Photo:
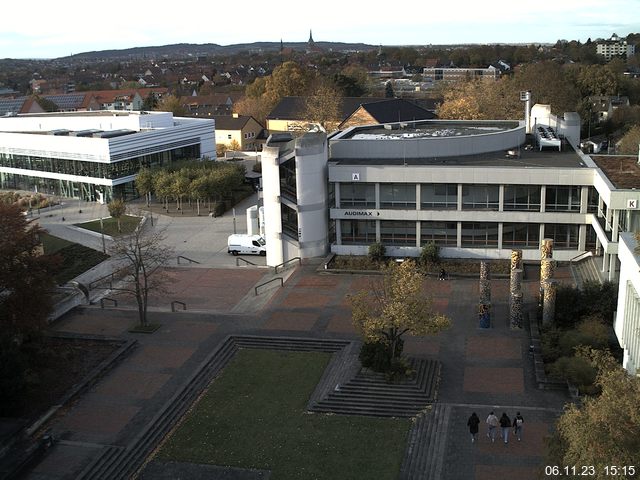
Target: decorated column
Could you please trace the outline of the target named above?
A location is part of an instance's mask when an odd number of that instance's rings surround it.
[[[510,327],[513,329],[521,329],[523,320],[523,294],[520,292],[511,294],[510,313]]]
[[[522,264],[523,254],[522,250],[514,249],[511,252],[511,261],[510,266],[511,270],[518,269],[522,269]]]
[[[556,298],[557,284],[555,281],[551,280],[544,284],[543,289],[543,313],[542,317],[543,321],[543,324],[548,324],[554,321],[555,314]]]

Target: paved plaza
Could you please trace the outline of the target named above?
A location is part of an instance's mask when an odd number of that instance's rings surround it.
[[[367,288],[373,276],[318,273],[316,263],[306,263],[288,272],[285,287],[269,289],[255,296],[254,287],[269,278],[269,271],[263,268],[218,264],[206,252],[203,232],[199,241],[180,228],[180,235],[193,240],[189,253],[203,262],[199,264],[176,266],[169,269],[172,280],[169,293],[151,300],[150,320],[162,325],[154,334],[134,334],[127,330],[137,322],[134,305],[123,300],[116,308],[101,308],[95,305],[77,308],[51,326],[56,331],[137,339],[139,344],[127,358],[112,369],[73,404],[52,419],[51,428],[59,440],[49,452],[27,475],[28,479],[47,480],[75,479],[107,447],[126,448],[225,338],[233,334],[359,340],[351,324],[348,295]],[[413,356],[439,360],[442,364],[438,401],[447,415],[438,434],[443,445],[439,480],[477,480],[503,478],[535,479],[540,466],[544,465],[544,441],[568,398],[564,392],[539,390],[535,381],[528,330],[510,330],[507,315],[508,279],[492,279],[492,327],[480,330],[475,312],[479,294],[478,279],[452,277],[449,281],[426,280],[425,289],[433,298],[435,308],[452,319],[452,328],[437,337],[408,337],[404,352]],[[520,410],[525,420],[522,442],[514,438],[506,444],[498,439],[493,444],[485,435],[484,420],[492,409],[499,416],[505,411],[511,418]],[[479,441],[472,444],[466,423],[474,410],[482,420]],[[527,303],[534,301],[539,287],[536,279],[524,279],[523,286]],[[170,300],[185,302],[188,310],[171,313]],[[200,222],[202,230],[210,228],[209,218],[186,220],[187,224]],[[569,277],[564,267],[559,267],[557,276]],[[149,471],[143,478],[153,478]]]

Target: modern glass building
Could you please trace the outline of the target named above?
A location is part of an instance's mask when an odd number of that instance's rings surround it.
[[[0,118],[0,188],[28,190],[92,201],[108,202],[115,197],[128,199],[137,196],[134,186],[135,177],[142,166],[165,165],[177,160],[203,158],[215,160],[215,122],[207,119],[175,118],[169,112],[142,112],[96,111],[21,115]]]

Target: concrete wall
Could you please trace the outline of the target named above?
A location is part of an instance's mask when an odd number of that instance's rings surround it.
[[[624,350],[623,366],[630,374],[640,374],[640,316],[640,257],[635,251],[638,245],[632,233],[622,233],[620,237],[618,256],[620,263],[618,302],[614,328],[620,345]]]

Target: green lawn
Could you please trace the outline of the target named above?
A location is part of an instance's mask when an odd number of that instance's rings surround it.
[[[271,470],[273,480],[307,479],[396,479],[402,462],[410,420],[402,419],[316,414],[307,413],[304,408],[330,358],[330,354],[318,353],[282,352],[263,350],[239,350],[233,359],[157,454],[161,460],[212,464],[217,465]]]
[[[102,220],[105,235],[115,236],[132,233],[141,221],[141,217],[125,215],[120,218],[121,229],[121,233],[118,232],[117,224],[117,220],[111,217],[107,217]],[[75,226],[100,233],[101,231],[101,224],[100,220],[95,220],[93,221],[77,224]]]
[[[42,234],[41,238],[45,255],[56,255],[60,257],[59,267],[54,275],[57,283],[61,285],[69,281],[105,260],[108,256],[99,251],[47,234]]]

